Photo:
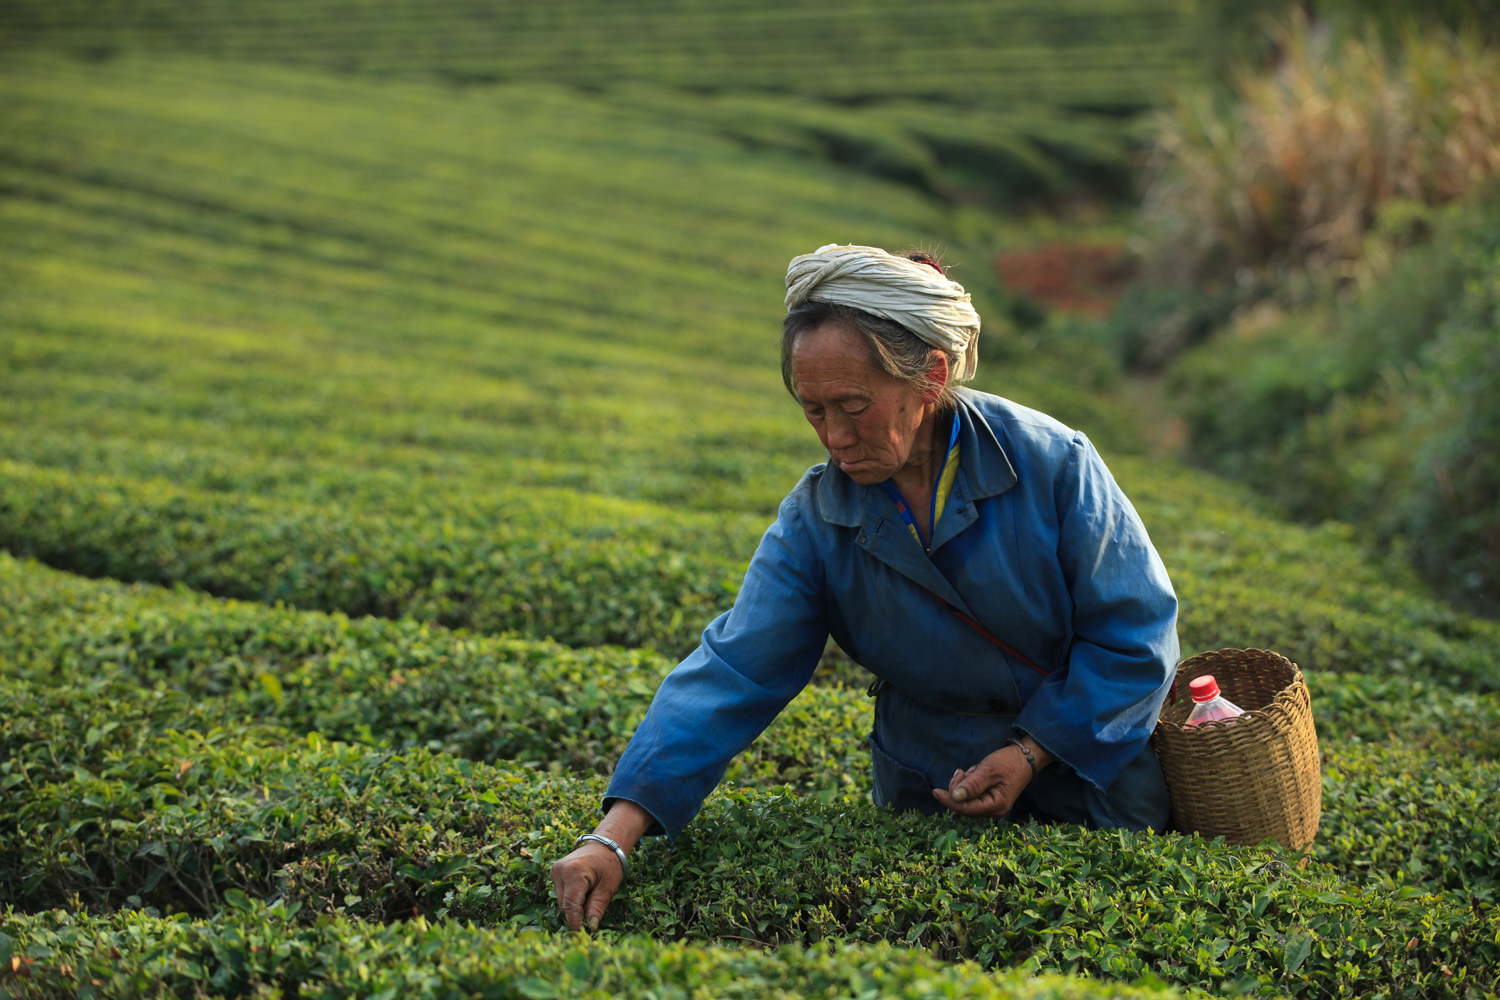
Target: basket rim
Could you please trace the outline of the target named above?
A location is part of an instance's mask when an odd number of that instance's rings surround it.
[[[1256,723],[1267,724],[1274,718],[1288,716],[1295,711],[1299,690],[1307,691],[1305,675],[1298,664],[1276,651],[1256,648],[1225,647],[1217,650],[1206,650],[1180,661],[1174,669],[1168,691],[1168,699],[1174,693],[1185,668],[1197,661],[1229,654],[1262,654],[1270,663],[1287,666],[1291,670],[1288,680],[1264,707],[1248,710],[1231,720],[1214,720],[1189,729],[1179,723],[1169,722],[1162,716],[1177,702],[1164,699],[1158,711],[1155,729],[1185,740],[1205,740],[1224,733],[1231,727],[1249,727]],[[1245,728],[1239,728],[1238,733],[1245,733]]]
[[[1205,650],[1180,660],[1174,669],[1179,673],[1184,666],[1202,658],[1233,654],[1262,654],[1265,658],[1284,663],[1300,671],[1300,666],[1283,654],[1273,650],[1256,647],[1225,647],[1213,650]]]

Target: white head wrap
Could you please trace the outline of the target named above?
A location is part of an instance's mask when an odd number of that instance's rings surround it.
[[[787,268],[785,305],[789,311],[810,300],[851,306],[898,323],[930,345],[958,356],[961,360],[953,376],[957,380],[972,379],[977,367],[977,340],[981,321],[962,285],[945,277],[934,267],[867,246],[829,244],[792,260]]]

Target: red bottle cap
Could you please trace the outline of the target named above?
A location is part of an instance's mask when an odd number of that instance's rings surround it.
[[[1192,680],[1189,685],[1191,696],[1194,702],[1206,702],[1221,695],[1215,678],[1211,675],[1204,675]]]

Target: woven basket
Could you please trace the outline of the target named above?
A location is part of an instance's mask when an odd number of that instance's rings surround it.
[[[1181,663],[1152,738],[1166,777],[1176,828],[1210,838],[1222,836],[1231,844],[1254,845],[1269,839],[1295,851],[1307,847],[1318,831],[1321,808],[1321,782],[1318,747],[1308,689],[1298,666],[1276,653],[1257,649],[1227,649],[1199,654]],[[1185,731],[1182,726],[1193,706],[1187,687],[1193,678],[1212,673],[1225,697],[1247,713],[1232,722],[1213,722]]]

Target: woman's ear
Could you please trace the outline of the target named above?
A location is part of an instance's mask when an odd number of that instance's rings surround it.
[[[926,404],[936,402],[940,397],[949,380],[950,371],[947,357],[942,351],[934,350],[929,353],[929,367],[926,373],[927,381],[927,387],[922,396],[922,402]]]

